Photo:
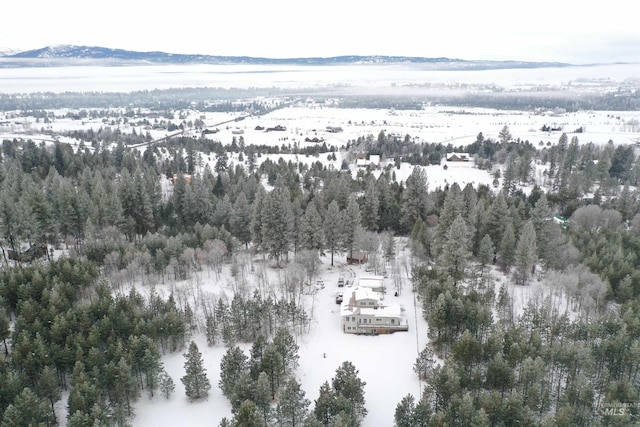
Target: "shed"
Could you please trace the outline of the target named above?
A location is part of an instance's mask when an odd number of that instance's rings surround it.
[[[347,254],[347,259],[346,259],[348,264],[363,264],[367,262],[367,253],[363,251],[355,250],[353,250],[348,256]]]

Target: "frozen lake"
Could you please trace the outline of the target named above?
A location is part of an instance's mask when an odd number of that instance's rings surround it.
[[[393,93],[479,90],[486,85],[486,91],[493,87],[510,90],[580,91],[605,91],[617,87],[618,83],[635,79],[635,86],[639,86],[640,64],[625,64],[526,69],[451,71],[434,70],[425,65],[411,64],[393,65],[285,66],[281,65],[159,65],[137,66],[83,66],[27,68],[0,68],[0,93],[65,92],[69,91],[126,92],[141,90],[164,89],[186,87],[256,88],[274,87],[283,88],[329,88],[362,93]]]

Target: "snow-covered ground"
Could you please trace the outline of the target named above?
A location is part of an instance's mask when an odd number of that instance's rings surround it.
[[[632,144],[640,141],[640,113],[636,111],[612,111],[544,112],[537,113],[525,111],[477,108],[426,106],[419,110],[396,110],[353,108],[337,108],[319,104],[306,104],[302,103],[280,109],[258,117],[249,117],[241,121],[218,126],[222,122],[233,119],[239,115],[228,113],[205,113],[191,111],[185,120],[192,121],[204,116],[205,126],[218,128],[219,132],[205,136],[209,139],[226,144],[243,137],[245,145],[290,146],[308,147],[318,144],[305,140],[317,138],[323,140],[328,147],[344,148],[349,141],[371,135],[376,139],[382,130],[387,135],[395,135],[403,139],[408,134],[413,142],[450,144],[455,147],[468,145],[476,140],[477,135],[482,132],[485,138],[497,139],[501,129],[506,125],[515,139],[527,141],[538,147],[556,143],[564,131],[570,136],[577,136],[581,143],[605,144],[610,140],[617,144]],[[74,120],[67,118],[59,118],[46,125],[32,119],[0,120],[0,138],[31,138],[37,141],[52,141],[54,137],[41,131],[57,134],[68,131],[93,129],[97,131],[110,125],[98,120]],[[122,124],[110,127],[119,129],[124,133],[147,134],[145,127]],[[167,130],[148,130],[153,139],[161,138],[167,135]],[[255,130],[259,126],[265,128],[278,126],[286,126],[286,131],[273,131]],[[344,131],[337,133],[326,132],[327,125],[341,127]],[[544,132],[540,129],[545,125],[562,131]],[[78,145],[79,141],[69,138],[60,141]],[[198,132],[191,130],[188,135],[199,137]],[[175,119],[173,123],[179,124],[183,120]],[[581,127],[582,133],[573,133]]]
[[[337,368],[346,360],[351,361],[359,371],[359,376],[367,383],[365,387],[366,406],[369,412],[363,423],[365,427],[389,426],[393,424],[393,415],[397,404],[408,392],[419,397],[422,387],[412,368],[419,351],[427,344],[427,325],[422,316],[420,305],[416,303],[407,274],[409,252],[405,240],[398,247],[397,261],[389,279],[384,280],[387,287],[386,302],[402,304],[410,331],[378,336],[362,336],[343,334],[340,321],[340,305],[335,302],[336,292],[341,291],[347,293],[351,288],[338,288],[338,278],[342,277],[356,284],[359,277],[372,274],[365,271],[367,266],[351,266],[346,264],[344,255],[336,255],[333,268],[328,256],[323,257],[319,277],[324,280],[325,288],[319,290],[313,295],[305,295],[305,305],[313,318],[308,333],[298,336],[300,363],[296,373],[308,398],[312,401],[317,398],[321,384],[326,381],[330,382]],[[167,400],[157,394],[152,400],[144,395],[136,405],[134,426],[188,426],[217,425],[223,417],[231,417],[230,405],[217,386],[219,380],[220,362],[227,349],[221,344],[208,348],[204,335],[195,335],[194,339],[200,348],[212,387],[208,399],[191,404],[187,399],[180,379],[184,374],[184,356],[180,353],[167,354],[163,358],[165,368],[176,384],[176,390],[171,399]],[[201,291],[217,295],[228,291],[233,280],[227,266],[218,280],[204,272],[199,273]],[[402,288],[398,297],[394,296],[394,283],[391,278],[395,272],[399,274]],[[156,286],[159,293],[167,292],[170,286],[190,286],[188,282]],[[268,272],[274,283],[281,271],[268,267]],[[137,288],[142,293],[149,292],[148,287]],[[250,343],[240,346],[248,353]]]

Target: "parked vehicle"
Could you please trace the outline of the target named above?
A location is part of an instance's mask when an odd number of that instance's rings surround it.
[[[343,292],[338,292],[336,295],[336,304],[341,304],[343,302],[344,298]]]
[[[343,277],[339,277],[338,282],[338,287],[344,287],[345,283],[345,281]]]

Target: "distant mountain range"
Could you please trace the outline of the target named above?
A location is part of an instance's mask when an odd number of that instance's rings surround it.
[[[304,65],[311,66],[371,64],[416,64],[433,69],[452,70],[471,70],[558,67],[566,67],[572,64],[553,62],[467,60],[442,57],[435,58],[403,56],[361,56],[355,55],[328,57],[283,58],[271,58],[240,56],[222,56],[166,53],[162,52],[142,52],[91,46],[59,45],[16,53],[11,51],[0,52],[0,68],[31,67],[48,67],[78,65],[98,65],[109,66],[171,64],[211,64],[218,65],[237,64],[260,65]]]

